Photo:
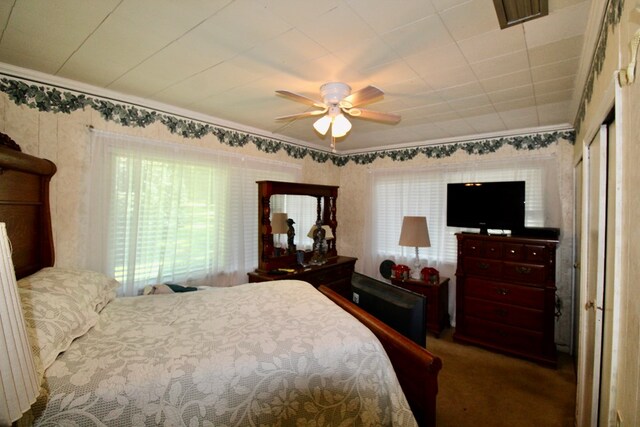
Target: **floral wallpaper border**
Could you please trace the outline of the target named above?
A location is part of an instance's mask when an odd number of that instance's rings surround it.
[[[579,132],[586,115],[586,109],[592,98],[595,81],[602,71],[604,65],[609,31],[619,24],[624,7],[624,0],[609,0],[594,53],[592,62],[582,95],[575,121],[575,128],[577,133]]]
[[[378,159],[388,157],[395,161],[408,161],[419,155],[437,159],[449,157],[461,149],[470,155],[482,155],[492,153],[504,146],[511,146],[518,150],[537,150],[546,147],[563,139],[572,144],[576,141],[574,130],[548,132],[434,145],[419,146],[410,148],[384,150],[355,154],[341,154],[325,152],[287,142],[217,126],[213,124],[161,112],[129,104],[116,102],[86,94],[33,83],[29,84],[22,80],[4,76],[0,80],[0,91],[5,92],[16,105],[23,105],[42,112],[63,113],[69,114],[88,107],[98,112],[105,120],[114,122],[127,127],[145,127],[157,122],[162,123],[171,133],[192,139],[200,139],[211,133],[222,143],[232,147],[241,147],[252,142],[258,150],[268,153],[275,153],[283,149],[291,158],[301,159],[308,155],[315,162],[324,163],[330,160],[335,166],[344,166],[350,161],[359,165],[369,164]]]

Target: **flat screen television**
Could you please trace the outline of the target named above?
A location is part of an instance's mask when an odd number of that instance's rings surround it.
[[[511,230],[512,233],[523,229],[525,221],[525,181],[507,181],[505,182],[485,182],[451,183],[447,184],[447,226],[466,228],[479,228],[481,234],[487,234],[487,229]]]
[[[419,345],[425,348],[427,331],[426,324],[426,297],[397,286],[383,282],[361,274],[354,272],[352,276],[352,301],[363,309]]]

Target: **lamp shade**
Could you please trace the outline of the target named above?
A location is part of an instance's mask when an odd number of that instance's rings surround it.
[[[399,242],[399,246],[424,247],[430,247],[430,241],[426,217],[422,216],[405,216],[403,220]]]
[[[338,114],[333,120],[332,127],[332,137],[336,138],[341,137],[347,134],[351,130],[352,126],[348,119],[342,114]]]
[[[324,115],[324,116],[317,120],[313,125],[314,129],[322,135],[326,134],[332,122],[332,118],[328,115]]]
[[[39,393],[39,388],[35,366],[28,339],[13,266],[10,247],[5,223],[0,223],[0,426],[9,425],[22,417],[35,401]]]
[[[287,213],[278,213],[272,213],[271,225],[272,229],[272,234],[282,234],[287,233],[288,227],[287,220],[288,218]]]
[[[325,231],[325,240],[329,240],[334,239],[334,236],[331,229],[328,225],[323,225],[322,227]],[[313,225],[307,235],[307,237],[312,238],[313,240],[315,230],[316,230],[317,225]]]

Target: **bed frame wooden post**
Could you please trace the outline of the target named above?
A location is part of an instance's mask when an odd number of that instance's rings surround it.
[[[442,365],[440,358],[432,354],[427,350],[399,333],[345,298],[325,286],[317,288],[330,299],[356,318],[373,332],[382,344],[393,366],[404,393],[419,425],[431,427],[436,425],[436,397],[438,390],[437,377]]]
[[[0,187],[0,222],[6,222],[9,240],[12,244],[12,254],[16,275],[18,279],[34,273],[44,267],[53,266],[54,262],[54,249],[49,202],[49,181],[56,171],[56,166],[51,161],[39,158],[22,153],[19,146],[5,134],[0,133],[0,176],[3,183]]]

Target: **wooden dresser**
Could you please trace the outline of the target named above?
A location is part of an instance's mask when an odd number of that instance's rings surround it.
[[[456,235],[458,240],[458,254],[456,296],[456,330],[453,338],[457,341],[474,344],[554,366],[557,359],[554,338],[555,308],[555,261],[557,240],[495,236],[461,233]]]
[[[300,266],[290,267],[296,271],[285,274],[273,274],[257,271],[248,273],[249,282],[261,282],[275,280],[302,280],[310,283],[317,287],[323,284],[351,301],[351,279],[355,266],[356,258],[341,256],[336,257],[329,258],[325,264],[317,266],[301,267]]]

